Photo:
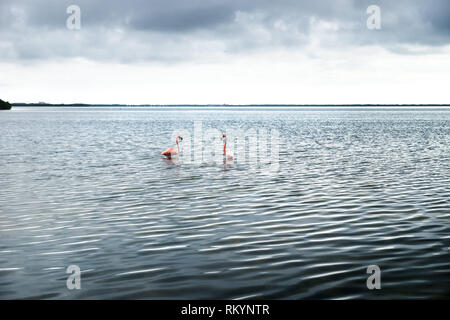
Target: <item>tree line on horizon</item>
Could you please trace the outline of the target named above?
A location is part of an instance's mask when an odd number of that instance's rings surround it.
[[[448,107],[450,104],[101,104],[79,103],[46,103],[42,102],[36,103],[25,103],[21,102],[19,103],[12,103],[13,106],[42,107],[87,107],[92,106],[99,107],[106,106],[104,107],[113,106],[136,107],[176,107],[180,106],[195,107],[212,107],[216,106],[233,107],[251,106],[274,107],[285,107],[289,106],[308,107],[378,107],[376,106],[383,107],[389,106],[400,107],[420,106],[433,107],[441,107],[443,106]]]
[[[0,110],[10,110],[12,106],[11,105],[7,100],[6,102],[1,99],[0,100]]]

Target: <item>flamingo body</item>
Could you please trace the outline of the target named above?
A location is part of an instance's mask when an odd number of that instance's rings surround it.
[[[231,153],[227,153],[226,150],[227,138],[226,134],[222,134],[222,139],[224,139],[224,146],[223,153],[224,159],[229,160],[233,160],[233,154]]]
[[[182,142],[183,138],[180,136],[179,135],[176,139],[177,149],[176,151],[173,147],[167,149],[161,153],[161,155],[166,156],[168,160],[169,159],[171,159],[173,155],[174,156],[179,154],[179,138]]]
[[[162,152],[161,155],[165,156],[170,159],[173,156],[178,154],[178,152],[173,148],[168,148],[168,149]]]

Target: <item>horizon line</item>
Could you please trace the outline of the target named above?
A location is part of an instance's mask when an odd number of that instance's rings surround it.
[[[194,107],[247,107],[257,106],[268,107],[345,107],[360,106],[375,107],[380,106],[384,107],[395,106],[406,106],[404,107],[413,106],[450,106],[450,104],[438,104],[434,103],[428,104],[404,104],[406,103],[398,104],[369,104],[365,103],[359,104],[351,103],[353,104],[190,104],[192,103],[186,104],[123,104],[117,103],[113,104],[97,103],[45,103],[41,102],[37,103],[31,103],[15,102],[10,104],[13,106],[29,106],[38,107],[55,106],[59,107],[70,106],[83,106],[87,107],[94,106],[113,106],[136,107],[177,107],[181,106]]]

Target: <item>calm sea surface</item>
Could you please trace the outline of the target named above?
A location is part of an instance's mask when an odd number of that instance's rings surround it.
[[[0,298],[95,299],[229,299],[252,298],[272,299],[429,298],[450,298],[450,108],[375,108],[362,109],[340,108],[256,109],[168,108],[18,108],[0,112]],[[195,120],[206,130],[227,131],[238,128],[250,132],[279,131],[279,170],[269,173],[265,166],[252,163],[193,163],[182,154],[172,161],[161,159],[160,152],[175,145],[172,135],[181,132],[193,135]],[[71,264],[81,267],[81,290],[68,290],[66,270]],[[381,290],[367,290],[368,265],[378,265],[381,269]],[[182,149],[190,144],[185,138]]]

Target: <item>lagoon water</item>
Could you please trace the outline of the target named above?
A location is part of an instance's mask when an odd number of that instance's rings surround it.
[[[0,113],[0,299],[28,298],[65,299],[304,299],[335,299],[450,298],[450,108],[235,108],[228,110],[221,108],[18,108]],[[276,131],[280,134],[279,168],[270,174],[265,166],[249,162],[233,163],[193,163],[182,155],[173,161],[162,160],[160,152],[175,145],[171,135],[182,129],[193,134],[195,120],[205,129],[230,130],[234,128]],[[81,268],[81,290],[68,290],[66,268],[75,264]],[[368,265],[378,265],[381,269],[381,290],[367,290]]]

